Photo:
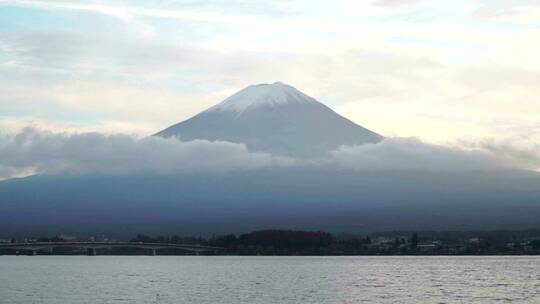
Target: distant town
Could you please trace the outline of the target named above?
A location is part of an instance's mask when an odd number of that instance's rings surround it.
[[[540,255],[540,229],[531,230],[509,231],[449,231],[445,232],[425,231],[416,232],[412,231],[379,232],[361,236],[342,233],[336,234],[318,231],[280,230],[263,230],[242,234],[232,234],[208,237],[171,235],[153,236],[140,234],[127,241],[133,244],[140,244],[142,248],[106,246],[107,244],[126,243],[126,240],[116,240],[103,236],[82,238],[74,236],[60,235],[52,237],[33,237],[0,239],[0,255],[77,255],[88,254],[87,250],[83,248],[64,246],[52,247],[32,252],[23,249],[1,248],[2,244],[28,244],[41,244],[45,243],[58,244],[98,243],[102,245],[97,247],[92,253],[102,255],[143,255],[148,253],[143,244],[179,244],[193,246],[210,246],[221,249],[199,252],[206,255],[340,255]],[[172,247],[152,250],[152,255],[191,255],[200,253]]]

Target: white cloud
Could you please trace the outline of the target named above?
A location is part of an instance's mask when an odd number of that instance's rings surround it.
[[[488,138],[474,142],[468,141],[462,142],[462,145],[477,149],[481,149],[497,156],[501,162],[511,163],[516,167],[534,171],[540,171],[540,145],[534,136],[530,135],[531,136],[511,137],[502,139]]]
[[[387,6],[397,6],[410,5],[418,3],[427,0],[376,0],[372,2],[374,5]]]
[[[147,137],[140,139],[125,135],[105,135],[97,133],[68,134],[39,131],[32,128],[27,128],[20,132],[12,135],[4,134],[0,139],[0,167],[3,174],[11,174],[3,177],[21,176],[23,172],[54,174],[63,173],[96,173],[125,174],[146,172],[163,173],[175,173],[197,171],[213,171],[248,170],[273,166],[290,165],[291,159],[277,157],[264,153],[252,153],[247,151],[245,145],[225,142],[212,142],[201,140],[184,142],[174,139],[167,139],[156,137]]]
[[[501,170],[510,168],[510,163],[501,162],[497,155],[480,149],[474,150],[467,150],[436,145],[428,144],[413,138],[388,138],[377,144],[369,144],[358,146],[344,146],[332,152],[332,161],[341,167],[357,170],[385,170],[394,171],[407,170],[437,172]]]
[[[437,172],[503,170],[508,169],[534,169],[540,167],[540,150],[537,145],[534,149],[525,150],[518,146],[507,143],[480,142],[475,144],[468,143],[469,150],[428,144],[417,139],[405,138],[388,138],[379,143],[359,146],[344,146],[330,153],[328,157],[307,160],[276,156],[266,153],[248,151],[245,145],[226,142],[212,142],[201,140],[183,142],[173,138],[167,139],[156,137],[137,138],[132,136],[118,134],[108,135],[97,133],[58,133],[27,128],[19,132],[0,135],[0,175],[2,179],[41,173],[49,174],[84,173],[128,174],[146,172],[168,174],[191,172],[209,172],[239,170],[252,170],[264,168],[291,166],[334,166],[348,170],[371,171],[376,170],[393,171],[408,170]]]
[[[535,0],[479,0],[480,5],[474,15],[484,18],[492,19],[530,25],[538,24],[540,13],[540,3]]]

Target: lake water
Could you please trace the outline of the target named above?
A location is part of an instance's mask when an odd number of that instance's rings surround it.
[[[0,303],[211,303],[215,304],[232,303],[469,303],[540,303],[540,257],[273,257],[135,256],[128,257],[118,256],[0,256]]]

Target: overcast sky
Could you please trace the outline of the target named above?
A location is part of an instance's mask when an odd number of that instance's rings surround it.
[[[415,137],[434,143],[471,145],[508,142],[519,147],[538,147],[540,128],[540,0],[367,0],[363,1],[269,0],[264,1],[222,0],[205,1],[183,0],[144,1],[0,0],[0,130],[10,132],[30,125],[53,131],[91,131],[148,135],[196,114],[250,84],[279,81],[285,82],[314,97],[355,122],[386,136]]]

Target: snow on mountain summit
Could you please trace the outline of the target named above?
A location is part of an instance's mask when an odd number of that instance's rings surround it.
[[[226,99],[220,103],[186,120],[171,126],[154,135],[164,137],[175,137],[185,141],[200,139],[212,141],[225,141],[245,144],[250,151],[258,151],[269,152],[273,154],[297,157],[320,157],[342,145],[357,145],[378,142],[384,138],[380,135],[371,131],[341,116],[328,107],[291,86],[278,82],[270,84],[261,84],[249,86]]]
[[[252,85],[245,88],[229,97],[220,103],[209,109],[209,111],[220,110],[232,110],[238,113],[242,113],[249,108],[254,108],[260,106],[272,106],[289,103],[317,103],[317,101],[293,87],[281,82],[275,82],[271,84],[262,84]]]

